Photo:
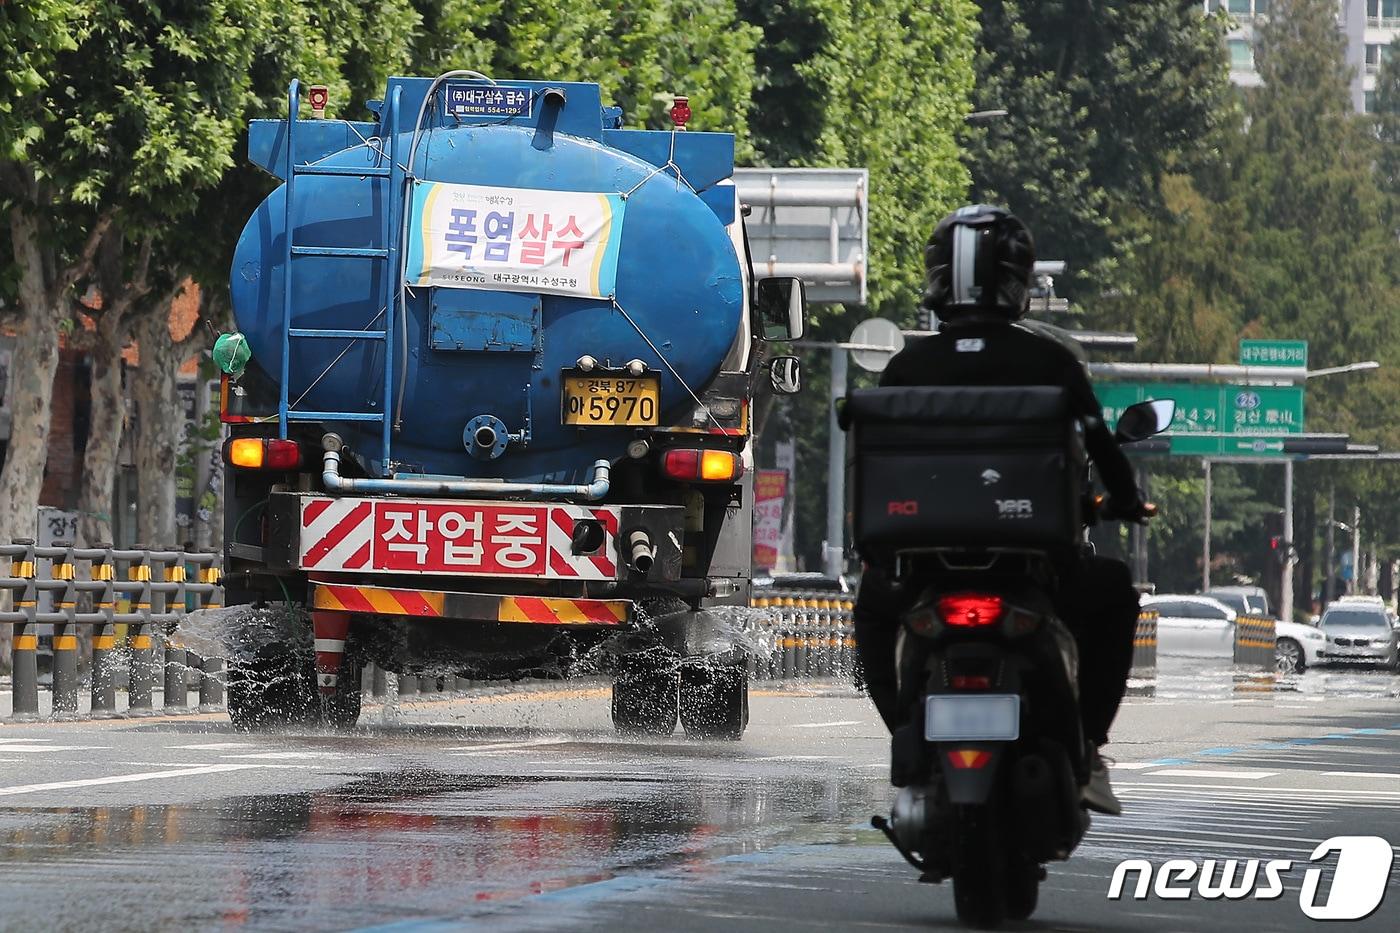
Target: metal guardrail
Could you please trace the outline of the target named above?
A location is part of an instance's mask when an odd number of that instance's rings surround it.
[[[809,677],[848,677],[854,672],[856,661],[852,614],[855,596],[827,591],[766,590],[751,599],[752,608],[768,610],[762,621],[773,647],[767,654],[749,657],[749,673],[756,680],[788,680]],[[1144,610],[1139,615],[1135,632],[1132,668],[1137,675],[1152,673],[1156,669],[1158,611]]]
[[[133,716],[154,715],[153,696],[157,676],[163,669],[164,713],[188,711],[188,673],[197,672],[200,712],[222,708],[224,701],[223,661],[201,658],[168,642],[175,626],[188,610],[222,606],[221,580],[214,553],[113,547],[77,548],[65,543],[39,548],[31,538],[0,546],[0,558],[9,558],[9,576],[0,577],[0,596],[10,594],[14,607],[0,612],[0,625],[12,625],[12,719],[23,721],[39,718],[38,654],[41,637],[49,639],[53,654],[52,709],[55,719],[79,717],[79,627],[92,629],[91,717],[107,719],[116,715],[116,675],[124,659],[128,670],[128,713]],[[41,636],[40,626],[52,626],[52,636]],[[157,646],[163,649],[163,659],[157,660]]]
[[[753,608],[767,610],[760,623],[772,648],[765,654],[749,655],[749,674],[755,680],[788,680],[815,677],[850,677],[855,669],[855,645],[852,621],[853,596],[827,591],[785,590],[765,590],[750,601]]]

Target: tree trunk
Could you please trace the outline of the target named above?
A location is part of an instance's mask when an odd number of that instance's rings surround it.
[[[125,330],[119,314],[107,313],[98,317],[96,338],[91,351],[91,427],[85,452],[83,481],[80,497],[80,536],[86,546],[113,542],[112,511],[116,475],[125,414],[122,393],[122,347]]]
[[[179,547],[176,522],[176,471],[185,418],[176,389],[176,380],[181,352],[173,344],[169,329],[169,304],[165,303],[143,315],[132,329],[139,346],[140,363],[131,381],[131,394],[135,412],[134,450],[137,475],[137,526],[140,543],[159,548]]]
[[[21,317],[18,321],[8,394],[12,416],[11,429],[4,466],[0,471],[0,542],[8,543],[13,537],[33,537],[36,531],[37,511],[48,453],[53,385],[59,356],[58,343],[63,313],[50,302],[43,280],[38,228],[32,219],[15,208],[11,213],[11,235],[16,261],[21,271],[20,294]]]

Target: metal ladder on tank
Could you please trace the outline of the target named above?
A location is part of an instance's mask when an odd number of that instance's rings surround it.
[[[286,140],[284,244],[283,268],[282,355],[278,415],[279,437],[286,439],[290,422],[382,422],[381,470],[387,475],[390,471],[394,372],[392,339],[397,310],[401,216],[405,173],[396,160],[397,126],[401,89],[396,87],[386,104],[382,121],[388,149],[381,142],[376,166],[334,166],[295,163],[295,138],[299,107],[299,81],[293,78],[289,90],[289,107]],[[383,410],[379,411],[295,410],[290,403],[290,354],[293,339],[343,339],[351,341],[384,341]],[[302,257],[332,257],[385,263],[379,302],[383,310],[383,329],[292,328],[293,264]],[[297,177],[318,176],[358,176],[373,186],[380,177],[386,180],[381,238],[382,246],[357,248],[305,245],[294,243],[293,212]]]

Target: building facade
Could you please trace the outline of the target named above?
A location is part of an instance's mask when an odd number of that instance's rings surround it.
[[[1338,0],[1338,26],[1346,40],[1346,60],[1352,69],[1351,94],[1353,107],[1360,112],[1372,111],[1376,78],[1381,63],[1390,53],[1392,44],[1400,35],[1400,0]],[[1260,79],[1254,64],[1254,28],[1258,19],[1269,15],[1270,0],[1204,0],[1203,8],[1208,13],[1223,9],[1228,13],[1232,21],[1226,40],[1229,52],[1231,81],[1237,85],[1247,87],[1258,86]]]

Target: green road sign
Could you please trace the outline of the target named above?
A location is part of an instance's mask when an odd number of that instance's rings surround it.
[[[1308,342],[1304,340],[1259,340],[1240,340],[1240,364],[1249,366],[1272,367],[1297,367],[1306,368],[1308,364]]]
[[[1304,432],[1304,389],[1300,386],[1259,386],[1115,382],[1096,384],[1096,392],[1103,407],[1106,421],[1112,428],[1125,407],[1149,399],[1173,399],[1178,404],[1170,430],[1173,453],[1197,455],[1278,455],[1282,453],[1281,441],[1270,442],[1267,435],[1300,434]],[[1263,435],[1267,437],[1240,437],[1236,435]]]
[[[1281,437],[1195,434],[1172,437],[1170,453],[1176,455],[1226,457],[1282,457],[1285,440]]]

